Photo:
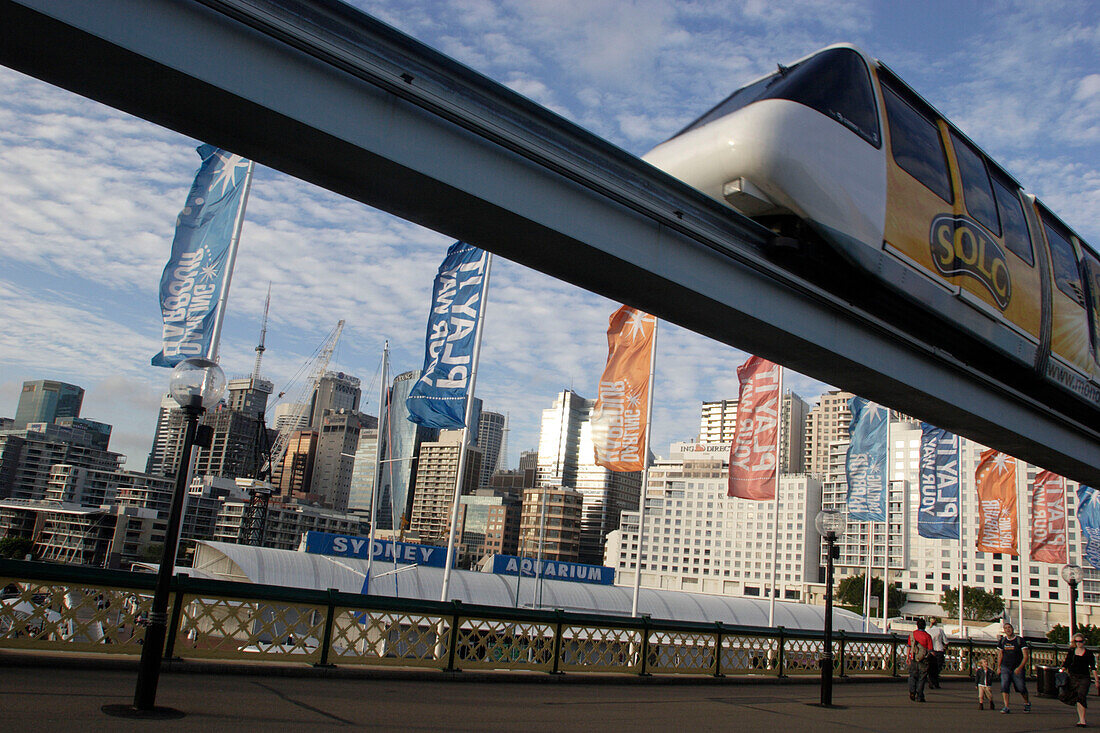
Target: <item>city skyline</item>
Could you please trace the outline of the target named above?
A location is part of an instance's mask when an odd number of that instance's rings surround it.
[[[354,4],[630,151],[643,153],[752,78],[837,40],[851,40],[881,58],[1095,245],[1100,239],[1100,76],[1090,68],[1100,46],[1100,20],[1090,3],[930,3],[913,10],[869,2],[840,5],[809,0],[776,6],[751,1],[738,8],[704,2],[681,7],[666,2],[537,4],[472,2],[456,6],[382,0]],[[111,447],[127,455],[127,469],[141,469],[148,451],[169,372],[147,365],[160,346],[156,287],[171,243],[172,227],[198,163],[193,140],[0,68],[0,259],[0,315],[7,324],[0,339],[0,416],[13,417],[22,381],[48,379],[78,384],[88,392],[81,414],[115,426]],[[420,367],[431,279],[451,239],[300,182],[259,164],[246,218],[222,344],[222,362],[229,377],[250,373],[268,281],[274,295],[263,371],[279,392],[339,318],[348,318],[348,329],[330,368],[358,376],[363,381],[363,412],[375,414],[382,341],[391,339],[394,374]],[[496,257],[477,394],[488,409],[510,414],[509,446],[514,455],[536,446],[539,416],[564,387],[592,399],[606,355],[604,331],[617,304]],[[659,340],[652,444],[658,448],[696,435],[699,403],[737,396],[735,368],[746,355],[662,321]],[[786,385],[811,402],[826,385],[792,374]]]

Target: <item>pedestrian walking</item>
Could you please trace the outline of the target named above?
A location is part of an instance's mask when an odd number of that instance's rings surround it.
[[[932,658],[932,639],[925,630],[926,622],[922,619],[917,619],[916,623],[917,627],[910,635],[908,641],[909,696],[912,701],[925,702],[925,689],[928,679],[928,674]]]
[[[933,689],[939,689],[941,685],[940,677],[945,667],[947,639],[946,634],[937,617],[931,617],[928,632],[932,640],[933,659],[931,661],[929,672],[929,686]]]
[[[980,710],[984,709],[984,704],[988,700],[989,710],[994,710],[995,706],[993,698],[992,686],[997,678],[993,670],[989,666],[988,658],[982,657],[979,662],[979,667],[975,674],[975,681],[977,689],[979,708]]]
[[[1003,635],[998,641],[998,665],[1000,673],[1002,697],[1004,705],[1000,712],[1004,714],[1010,713],[1009,700],[1009,694],[1012,688],[1019,692],[1024,702],[1024,712],[1030,712],[1031,707],[1026,687],[1024,672],[1029,655],[1029,649],[1026,643],[1014,633],[1014,629],[1011,623],[1004,623],[1003,628]]]
[[[1095,658],[1092,652],[1086,648],[1084,635],[1078,633],[1073,636],[1073,647],[1068,653],[1062,666],[1062,671],[1068,673],[1070,680],[1069,684],[1076,696],[1076,708],[1078,716],[1077,727],[1087,727],[1086,720],[1087,699],[1092,682],[1096,683],[1100,695],[1100,678],[1098,674]],[[1090,682],[1090,672],[1092,678]]]

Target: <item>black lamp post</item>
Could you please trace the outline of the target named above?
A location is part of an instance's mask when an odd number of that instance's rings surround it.
[[[1068,564],[1063,567],[1060,572],[1061,576],[1070,586],[1070,614],[1069,637],[1071,640],[1077,632],[1076,605],[1078,584],[1084,579],[1084,572],[1082,568],[1075,564]]]
[[[183,713],[169,708],[156,708],[155,702],[168,625],[168,604],[171,580],[173,576],[192,449],[198,444],[209,441],[196,441],[200,416],[220,400],[226,385],[224,373],[215,362],[205,359],[194,358],[183,361],[174,368],[170,381],[170,395],[180,404],[185,416],[185,429],[183,446],[178,466],[152,605],[143,641],[142,651],[134,698],[132,706],[118,705],[103,706],[104,712],[118,716],[151,718],[182,717]]]
[[[827,545],[823,656],[821,663],[821,705],[827,707],[832,705],[833,660],[832,645],[832,601],[833,579],[833,562],[836,551],[836,543],[844,533],[846,522],[845,517],[837,510],[821,510],[815,518],[815,526],[819,534],[825,538]]]

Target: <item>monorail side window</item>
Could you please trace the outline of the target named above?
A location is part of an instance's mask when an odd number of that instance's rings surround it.
[[[1030,266],[1034,266],[1034,256],[1028,229],[1018,192],[1018,188],[1013,184],[1002,181],[1001,177],[994,174],[994,190],[1002,224],[1004,242],[1008,249],[1025,261]]]
[[[1044,229],[1050,248],[1056,286],[1073,300],[1083,306],[1085,302],[1080,270],[1075,252],[1069,238],[1068,232],[1063,231],[1062,227],[1056,223],[1051,221],[1048,214],[1044,211],[1042,216]]]
[[[892,154],[898,165],[948,203],[953,202],[945,152],[936,124],[916,110],[884,83],[882,87],[891,139]]]
[[[802,104],[823,114],[849,129],[875,147],[880,147],[880,134],[877,111],[868,68],[858,53],[850,49],[840,48],[824,51],[792,67],[781,67],[780,71],[735,92],[718,105],[679,132],[677,136],[721,118],[754,102],[766,99],[784,99]]]
[[[1088,301],[1088,313],[1094,358],[1100,364],[1100,261],[1095,254],[1090,251],[1086,251],[1084,261],[1084,271],[1087,285]]]
[[[996,235],[1001,233],[995,202],[988,172],[983,157],[951,130],[951,140],[959,166],[965,204],[968,211],[976,220]]]

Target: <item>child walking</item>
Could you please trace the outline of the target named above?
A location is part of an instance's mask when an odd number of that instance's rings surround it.
[[[983,657],[980,661],[978,670],[975,673],[975,680],[977,688],[979,709],[984,709],[984,701],[989,700],[989,710],[994,710],[995,708],[991,686],[996,679],[993,670],[989,668],[988,660]]]

